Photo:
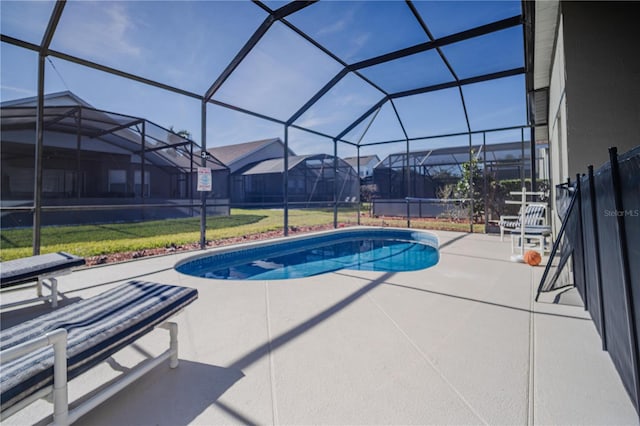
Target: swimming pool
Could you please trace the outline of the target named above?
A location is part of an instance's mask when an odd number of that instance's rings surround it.
[[[346,228],[220,249],[216,249],[213,253],[195,256],[178,263],[175,268],[179,272],[189,275],[206,278],[234,280],[274,280],[307,277],[344,269],[355,270],[390,271],[407,271],[425,269],[436,264],[439,258],[437,237],[429,232],[418,230],[391,228],[357,227],[359,228]]]

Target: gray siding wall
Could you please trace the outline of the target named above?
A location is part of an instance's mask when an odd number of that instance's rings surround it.
[[[574,178],[576,174],[584,172],[590,163],[597,167],[608,161],[607,147],[617,146],[620,154],[640,144],[640,25],[638,21],[640,14],[640,2],[582,2],[564,1],[562,5],[564,40],[564,49],[566,68],[567,136],[568,176]]]

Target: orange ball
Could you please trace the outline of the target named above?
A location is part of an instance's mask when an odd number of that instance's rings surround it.
[[[536,266],[540,264],[542,259],[541,260],[541,255],[536,251],[530,250],[525,252],[523,258],[524,262],[531,266]]]

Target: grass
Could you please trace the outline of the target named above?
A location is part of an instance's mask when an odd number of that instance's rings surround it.
[[[41,231],[41,254],[62,251],[85,257],[182,245],[200,241],[200,218],[188,218],[130,223],[43,227]],[[232,209],[230,217],[207,217],[207,240],[213,240],[254,234],[283,229],[283,210],[258,210]],[[0,241],[0,260],[4,261],[32,255],[32,228],[2,230]],[[289,225],[295,227],[333,224],[333,209],[309,210],[289,210]],[[420,228],[468,231],[470,226],[464,223],[412,220],[412,227]],[[406,227],[406,219],[378,219],[362,217],[360,223],[364,225],[380,225]],[[340,221],[354,224],[357,220],[357,212],[340,209]],[[474,225],[474,231],[480,232],[484,231],[484,226]]]
[[[172,219],[134,223],[125,223],[67,226],[53,226],[43,227],[41,231],[41,253],[63,251],[85,257],[107,254],[187,244],[199,241],[200,235],[200,218],[188,218],[186,219]],[[272,210],[251,210],[233,209],[231,217],[207,217],[207,239],[212,240],[252,234],[282,229],[282,211]],[[4,261],[32,255],[32,228],[2,230],[0,241],[0,260]],[[289,217],[290,226],[315,225],[332,223],[333,217],[332,211],[291,210]]]

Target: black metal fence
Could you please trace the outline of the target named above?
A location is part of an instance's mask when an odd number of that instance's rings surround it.
[[[590,165],[586,175],[579,175],[571,187],[572,195],[549,261],[539,286],[538,293],[553,290],[568,284],[575,285],[582,298],[585,307],[589,312],[602,339],[603,349],[608,351],[627,391],[635,405],[640,412],[639,340],[640,320],[640,146],[618,157],[616,148],[609,149],[610,161],[595,172]],[[563,271],[568,271],[569,282],[563,281]]]

